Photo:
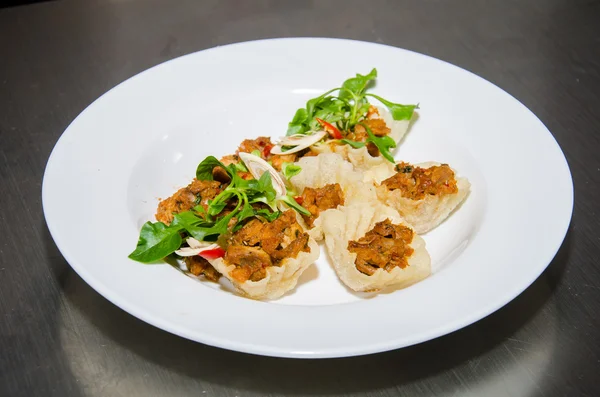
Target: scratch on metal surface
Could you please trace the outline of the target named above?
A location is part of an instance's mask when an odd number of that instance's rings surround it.
[[[536,379],[531,372],[527,367],[520,364],[520,360],[516,357],[511,349],[511,348],[506,345],[504,345],[505,348],[513,359],[520,367],[524,367],[524,369],[529,379],[537,389],[538,391],[542,391],[539,384],[536,380]],[[522,349],[517,349],[520,350]]]
[[[526,344],[533,345],[533,343],[528,341],[523,340],[515,338],[508,338],[507,340],[514,342]]]
[[[481,360],[480,358],[476,358],[472,360],[471,366],[471,370],[474,371],[475,371],[480,364]]]
[[[587,287],[596,289],[600,289],[600,286],[597,286],[589,284],[581,284],[585,287]]]

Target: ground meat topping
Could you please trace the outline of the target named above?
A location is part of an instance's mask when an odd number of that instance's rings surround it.
[[[294,210],[287,210],[272,222],[264,222],[255,218],[246,223],[242,228],[231,235],[227,242],[227,247],[224,259],[226,263],[237,266],[230,275],[239,282],[252,281],[258,281],[266,277],[266,269],[270,266],[280,266],[285,258],[296,258],[300,251],[309,252],[308,235],[297,222]]]
[[[273,147],[273,143],[271,141],[269,137],[259,137],[255,139],[246,139],[240,144],[238,148],[238,152],[242,152],[251,153],[257,149],[262,155],[265,148],[269,147]]]
[[[309,187],[305,188],[301,196],[301,200],[302,206],[308,210],[311,214],[311,216],[302,215],[307,224],[312,227],[316,218],[319,216],[320,212],[328,209],[335,208],[339,205],[344,205],[344,195],[339,183],[334,184],[329,184],[321,188],[314,189]]]
[[[168,225],[173,221],[174,214],[187,211],[200,204],[204,206],[208,206],[208,201],[214,199],[219,193],[225,189],[226,185],[218,181],[201,181],[194,179],[191,184],[186,187],[180,189],[170,197],[160,202],[155,216],[157,220]]]
[[[196,276],[202,275],[207,279],[211,281],[217,282],[221,276],[215,268],[205,259],[199,256],[192,256],[188,257],[184,257],[184,261],[190,273]]]
[[[383,269],[389,272],[396,267],[404,268],[408,266],[408,259],[414,251],[409,245],[412,241],[413,237],[413,230],[403,225],[393,225],[390,220],[387,219],[378,223],[362,237],[357,241],[349,241],[348,246],[349,251],[357,254],[355,261],[356,268],[362,273],[371,276],[379,269]]]
[[[400,189],[402,197],[418,200],[422,199],[428,195],[439,195],[456,193],[458,190],[454,172],[447,164],[425,168],[416,167],[404,162],[397,164],[395,168],[397,173],[381,183],[390,190]]]

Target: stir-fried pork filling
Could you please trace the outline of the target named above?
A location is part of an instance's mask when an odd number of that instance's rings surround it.
[[[157,220],[168,225],[173,221],[174,214],[190,210],[195,206],[200,204],[207,208],[208,201],[214,199],[219,193],[225,189],[226,185],[218,181],[201,181],[194,179],[191,184],[186,187],[180,189],[170,197],[160,202],[155,216]]]
[[[344,195],[339,183],[329,184],[321,188],[305,188],[301,196],[301,205],[311,213],[311,216],[302,215],[304,219],[310,227],[312,227],[316,218],[319,216],[320,212],[328,209],[335,208],[339,205],[344,205]]]
[[[188,269],[193,275],[198,276],[203,275],[207,279],[216,282],[218,281],[221,275],[218,272],[207,260],[199,256],[193,256],[189,257],[185,257],[184,261]]]
[[[269,137],[259,137],[255,139],[246,139],[240,144],[238,148],[238,152],[242,152],[251,153],[256,150],[262,153],[260,155],[268,155],[270,149],[274,146]]]
[[[266,275],[266,269],[270,266],[281,266],[282,261],[287,258],[296,258],[300,251],[309,252],[308,235],[297,222],[295,213],[292,209],[284,212],[273,222],[264,222],[255,218],[248,222],[228,239],[226,253],[224,258],[225,262],[237,266],[230,275],[239,282],[262,280]]]
[[[378,223],[362,237],[357,241],[350,241],[348,244],[348,250],[357,254],[355,264],[358,271],[367,275],[372,275],[379,269],[384,269],[389,272],[395,267],[404,268],[408,266],[408,259],[414,251],[409,245],[412,241],[413,237],[413,231],[406,226],[393,224],[387,219]]]
[[[458,190],[454,172],[447,164],[425,168],[416,167],[403,162],[396,165],[396,174],[381,183],[390,190],[400,189],[402,197],[418,200],[422,199],[428,195],[439,195],[456,193]]]

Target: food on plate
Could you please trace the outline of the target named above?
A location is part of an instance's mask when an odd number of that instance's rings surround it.
[[[359,292],[379,291],[387,287],[404,288],[426,278],[430,273],[430,257],[426,250],[424,241],[400,216],[396,210],[379,203],[373,203],[356,201],[349,205],[328,210],[322,213],[317,222],[322,229],[325,237],[325,243],[334,268],[341,281],[352,290]]]
[[[198,165],[195,179],[186,187],[179,190],[171,197],[160,202],[156,216],[158,223],[147,222],[142,228],[136,249],[129,257],[140,262],[150,263],[172,255],[183,259],[190,273],[195,276],[203,276],[210,280],[218,280],[219,274],[229,279],[240,293],[255,299],[275,299],[294,288],[301,273],[319,257],[318,246],[298,221],[300,215],[311,216],[310,212],[300,205],[289,192],[283,179],[273,167],[260,157],[250,153],[240,152],[236,155],[227,157],[223,163],[210,155]]]
[[[288,127],[287,136],[279,141],[270,151],[275,154],[282,155],[289,153],[298,153],[298,157],[316,153],[333,152],[341,155],[358,168],[367,168],[386,160],[391,162],[395,161],[390,151],[397,146],[407,131],[417,105],[405,105],[394,103],[367,91],[377,77],[377,70],[374,69],[366,75],[359,74],[345,81],[340,87],[332,89],[319,96],[308,101],[306,107],[298,109]],[[384,106],[376,106],[370,103],[368,99],[374,99]]]
[[[315,219],[319,216],[321,212],[332,208],[336,208],[340,205],[344,205],[344,194],[339,184],[335,183],[336,184],[328,184],[319,188],[306,187],[299,197],[301,201],[299,203],[303,205],[312,215],[303,217],[309,227],[313,226]]]
[[[385,164],[374,167],[365,173],[365,180],[370,180],[377,183],[376,191],[379,199],[385,204],[399,211],[402,217],[420,234],[430,231],[446,219],[466,198],[470,190],[470,182],[465,178],[456,176],[455,171],[447,164],[430,162],[413,165],[405,162],[401,162],[393,166]]]
[[[224,243],[227,247],[224,257],[208,260],[219,272],[229,279],[240,293],[255,299],[276,299],[295,287],[299,277],[307,268],[315,262],[319,255],[319,248],[317,244],[304,230],[297,220],[295,211],[287,210],[271,223],[255,218],[248,222],[240,229],[224,239]]]
[[[159,203],[155,216],[157,222],[147,222],[141,229],[136,249],[128,257],[140,262],[150,263],[169,257],[192,276],[212,281],[228,280],[240,295],[255,299],[275,300],[295,288],[302,273],[318,259],[320,251],[317,242],[323,240],[337,275],[348,288],[358,292],[379,291],[388,287],[403,288],[424,279],[431,273],[430,258],[420,234],[429,231],[450,215],[467,196],[471,186],[466,178],[458,178],[448,164],[430,163],[412,165],[404,162],[396,164],[392,152],[406,133],[418,106],[393,103],[368,91],[377,76],[374,68],[369,74],[356,76],[345,81],[342,85],[308,101],[305,107],[297,110],[287,129],[287,135],[274,144],[269,137],[248,138],[242,141],[235,152],[218,159],[210,155],[198,165],[193,181]],[[380,106],[369,103],[374,98]]]

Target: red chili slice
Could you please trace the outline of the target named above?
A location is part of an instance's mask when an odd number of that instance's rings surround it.
[[[224,256],[226,252],[225,250],[219,247],[220,248],[216,248],[208,250],[203,251],[199,253],[199,256],[203,257],[203,258],[208,260],[220,258]]]
[[[319,118],[315,118],[317,121],[324,129],[327,132],[335,139],[342,139],[342,135],[340,131],[333,125]]]
[[[294,199],[299,205],[302,205],[303,203],[303,197],[301,196],[295,196]]]
[[[271,150],[274,146],[275,145],[267,145],[263,150],[263,156],[266,160],[270,154]]]

